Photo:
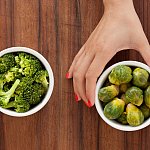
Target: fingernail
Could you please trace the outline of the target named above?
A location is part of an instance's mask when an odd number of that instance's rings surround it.
[[[92,107],[92,104],[90,100],[88,100],[88,106],[91,107]]]
[[[70,78],[69,77],[69,71],[66,75],[66,79]]]
[[[86,102],[84,101],[87,107],[91,108],[92,106],[91,102],[90,101],[89,99],[88,102]]]
[[[75,99],[77,103],[79,100],[77,94],[75,94]]]

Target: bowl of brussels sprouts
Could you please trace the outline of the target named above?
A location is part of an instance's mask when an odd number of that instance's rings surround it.
[[[150,124],[150,67],[143,63],[135,61],[122,61],[111,66],[103,72],[99,79],[98,80],[96,88],[95,97],[96,97],[95,104],[97,110],[102,119],[109,125],[116,129],[124,131],[134,131],[142,129],[146,127]]]
[[[53,73],[51,67],[46,59],[39,53],[32,49],[24,47],[12,47],[1,51],[0,54],[0,112],[1,112],[10,116],[21,117],[28,116],[37,112],[43,108],[49,100],[53,91],[54,81]]]

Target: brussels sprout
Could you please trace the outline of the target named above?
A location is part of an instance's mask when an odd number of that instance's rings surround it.
[[[104,115],[109,119],[116,119],[122,114],[124,110],[125,102],[123,100],[116,98],[110,102],[105,106],[104,111]]]
[[[150,115],[150,109],[144,104],[140,106],[140,110],[141,110],[143,114],[145,119],[147,119]]]
[[[126,98],[124,93],[123,95],[122,93],[121,98],[125,103],[126,105],[130,102],[129,101],[128,102]]]
[[[129,83],[124,83],[120,85],[119,87],[119,91],[120,93],[124,93],[128,90],[127,89],[131,87],[131,84]]]
[[[127,119],[127,113],[125,112],[123,112],[119,118],[118,117],[117,121],[124,125],[128,124]]]
[[[135,86],[142,87],[146,86],[147,82],[148,82],[149,74],[145,69],[137,68],[133,71],[133,83]]]
[[[131,81],[132,77],[131,72],[132,74],[132,71],[130,67],[122,65],[120,65],[118,66],[113,69],[112,70],[110,74],[109,75],[109,80],[112,84],[119,85],[125,83],[129,83]]]
[[[134,87],[130,87],[127,91],[126,90],[125,97],[128,102],[130,102],[135,105],[140,106],[143,102],[143,92],[140,88],[136,87],[132,86]]]
[[[98,96],[99,100],[100,100],[104,102],[109,102],[110,101],[119,94],[119,90],[118,86],[112,85],[110,86],[108,86],[100,89],[98,93]]]
[[[150,86],[148,86],[144,93],[144,100],[146,105],[150,108]]]
[[[127,115],[127,121],[129,124],[129,125],[133,126],[137,126],[143,123],[144,121],[144,116],[141,110],[137,108],[137,107],[130,103],[131,104],[128,104],[126,109]]]

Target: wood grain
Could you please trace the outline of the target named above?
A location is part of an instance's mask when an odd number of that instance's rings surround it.
[[[65,74],[77,52],[85,42],[99,21],[103,14],[103,5],[102,0],[0,0],[0,50],[13,46],[24,46],[32,48],[41,53],[50,63],[54,72],[55,78],[55,85],[53,94],[48,104],[39,112],[31,116],[22,118],[16,118],[7,116],[1,113],[0,116],[0,150],[132,150],[146,150],[150,149],[150,145],[149,141],[150,137],[150,128],[148,127],[142,130],[135,132],[122,132],[112,128],[105,123],[99,116],[95,108],[89,109],[82,103],[76,103],[74,99],[74,94],[71,81],[68,82],[65,78]],[[150,39],[150,1],[146,0],[134,0],[136,9],[143,26],[148,39]],[[116,62],[124,60],[136,60],[144,62],[144,61],[137,51],[130,50],[117,53],[113,59],[108,63],[107,67]]]

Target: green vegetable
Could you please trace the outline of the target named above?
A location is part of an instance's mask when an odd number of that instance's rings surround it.
[[[35,75],[35,80],[37,83],[41,83],[46,90],[48,89],[48,85],[49,83],[47,79],[48,77],[48,72],[45,70],[42,70],[38,71]]]
[[[110,101],[119,94],[119,91],[118,86],[112,85],[110,86],[109,86],[99,89],[98,96],[99,100],[103,101],[104,102],[109,102]]]
[[[8,104],[10,99],[14,93],[16,88],[17,88],[18,84],[19,86],[20,81],[21,80],[17,79],[9,91],[5,92],[1,90],[3,89],[1,89],[0,94],[0,105],[3,106],[7,105]]]
[[[20,83],[17,88],[15,92],[17,93],[15,94],[19,94],[17,95],[24,93],[24,91],[27,91],[32,85],[34,81],[34,79],[29,76],[24,77],[22,78]]]
[[[131,81],[132,77],[131,72],[132,74],[132,71],[130,67],[122,65],[118,65],[120,66],[115,67],[111,72],[109,76],[109,80],[112,84],[119,85],[125,83],[129,83]]]
[[[148,86],[144,93],[144,100],[146,105],[150,108],[150,86]]]
[[[48,72],[46,71],[44,67],[38,59],[32,55],[27,53],[21,52],[17,52],[19,53],[10,53],[0,57],[0,106],[6,109],[9,109],[15,111],[19,113],[23,113],[29,110],[35,106],[35,105],[39,104],[45,95],[47,91],[49,84]]]
[[[124,93],[123,95],[122,93],[121,98],[125,103],[127,105],[129,102],[126,98]]]
[[[42,97],[45,93],[45,89],[42,84],[36,83],[34,83],[34,79],[29,77],[26,77],[22,78],[22,79],[19,85],[16,90],[16,93],[22,97],[24,101],[25,100],[29,102],[29,103],[34,105],[39,103],[40,102]]]
[[[130,103],[131,104],[128,104],[126,109],[127,115],[127,122],[128,122],[130,126],[137,126],[141,125],[144,121],[144,116],[141,110],[137,108],[137,107]]]
[[[132,86],[134,87],[130,87],[127,91],[126,90],[125,97],[128,102],[130,102],[135,105],[140,106],[143,102],[143,92],[140,88],[136,87]]]
[[[9,54],[6,54],[1,57],[0,58],[0,73],[4,73],[12,67],[16,66],[15,65],[15,56],[11,53],[7,53]]]
[[[115,99],[108,103],[104,108],[104,115],[109,119],[115,119],[119,118],[121,114],[122,114],[124,110],[125,102],[123,100],[116,98]]]
[[[3,91],[4,84],[6,83],[6,79],[4,74],[0,74],[0,92]]]
[[[119,91],[120,93],[124,93],[128,90],[127,89],[131,87],[131,84],[129,83],[124,83],[120,85],[119,87]]]
[[[147,84],[149,76],[149,74],[145,69],[137,68],[133,71],[133,84],[136,86],[141,87],[145,87]]]
[[[23,91],[22,95],[23,99],[27,101],[31,104],[34,105],[38,104],[41,100],[41,98],[43,95],[44,93],[45,95],[45,90],[43,86],[41,85],[43,84],[35,83],[34,84],[27,88],[27,89]]]
[[[127,119],[127,113],[125,112],[123,112],[119,118],[118,117],[117,121],[124,125],[128,124]]]
[[[8,71],[5,75],[6,81],[6,82],[10,82],[15,80],[15,77],[13,73]]]
[[[6,106],[2,107],[7,109],[10,108],[15,108],[15,111],[19,113],[22,113],[28,111],[30,108],[30,104],[26,101],[21,98],[23,97],[17,96],[15,97],[15,101],[13,101],[9,102]]]
[[[19,66],[21,67],[20,70],[21,73],[26,76],[33,76],[37,71],[42,70],[42,66],[40,62],[36,57],[32,56],[29,54],[23,53],[19,53],[19,56],[17,56],[16,55],[15,60],[18,65]]]
[[[141,110],[143,114],[145,119],[147,119],[150,115],[150,109],[144,104],[140,106],[140,110]]]

